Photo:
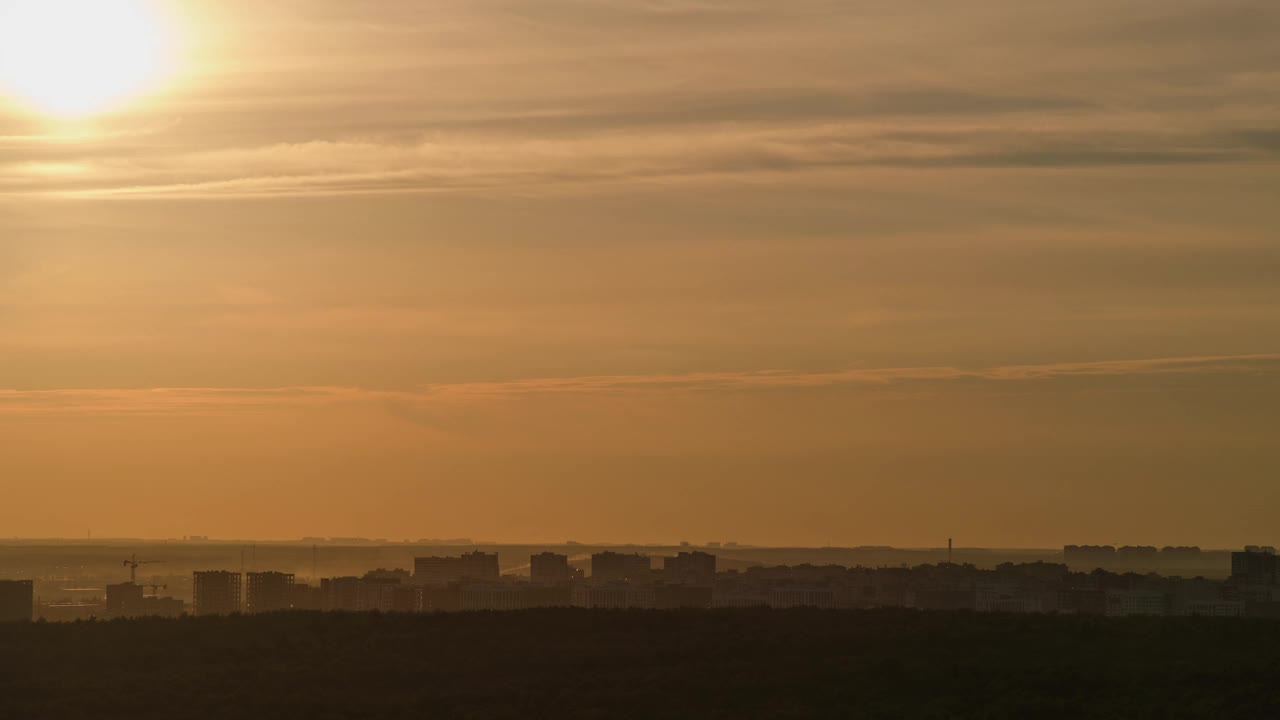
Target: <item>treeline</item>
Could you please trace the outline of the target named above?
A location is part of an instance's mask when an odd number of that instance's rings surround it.
[[[1127,718],[1280,717],[1280,623],[1268,620],[1191,618],[1116,618],[898,610],[720,610],[622,611],[548,609],[497,613],[412,614],[286,613],[251,616],[0,625],[0,718],[157,718],[490,718],[815,717],[884,718]]]

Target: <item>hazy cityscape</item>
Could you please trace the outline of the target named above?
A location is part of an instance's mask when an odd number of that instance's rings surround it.
[[[83,545],[1,545],[0,620],[66,621],[155,616],[251,614],[296,610],[401,613],[514,610],[561,607],[600,609],[786,608],[964,610],[981,612],[1145,616],[1280,617],[1280,580],[1274,546],[1251,546],[1235,551],[1176,546],[1066,545],[1060,552],[963,549],[903,550],[891,548],[757,548],[734,543],[645,549],[566,546],[519,555],[522,547],[453,546],[432,546],[433,554],[367,540],[308,538],[315,543],[236,544],[199,539],[146,544],[144,556],[133,553],[104,568],[102,556],[125,546],[102,543],[87,557]],[[21,578],[13,562],[46,562],[45,573]],[[208,555],[238,556],[240,567],[202,567]],[[363,561],[409,558],[402,566],[359,567]],[[325,568],[338,567],[343,573],[321,573],[322,556]]]

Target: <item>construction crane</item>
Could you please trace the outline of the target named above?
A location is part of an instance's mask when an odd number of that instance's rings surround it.
[[[165,562],[158,560],[148,560],[140,561],[136,559],[136,553],[133,553],[130,558],[123,561],[122,565],[130,568],[130,582],[136,584],[136,570],[139,565]]]

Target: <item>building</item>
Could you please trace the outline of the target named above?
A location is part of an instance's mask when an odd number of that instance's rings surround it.
[[[318,609],[329,611],[372,612],[420,612],[426,608],[429,596],[423,586],[402,583],[407,571],[379,571],[370,571],[363,577],[352,576],[322,579],[319,590],[315,595],[308,593],[308,602],[318,605]]]
[[[568,556],[550,552],[544,552],[530,556],[530,568],[531,582],[540,585],[556,585],[570,582],[573,578],[573,572],[569,564]]]
[[[1187,604],[1185,614],[1198,616],[1213,617],[1246,617],[1246,603],[1239,601],[1215,600],[1199,600]]]
[[[297,610],[324,610],[324,596],[320,587],[302,583],[295,583],[292,589],[291,606]]]
[[[934,586],[917,588],[914,592],[911,601],[913,607],[932,610],[975,610],[975,592],[972,588],[960,587]],[[843,607],[856,607],[860,605],[857,596],[838,604]]]
[[[1170,603],[1168,597],[1163,592],[1144,590],[1131,590],[1129,591],[1114,591],[1106,593],[1106,615],[1111,617],[1140,615],[1155,616],[1167,615]]]
[[[591,558],[592,579],[596,581],[610,582],[619,581],[632,581],[644,579],[649,576],[651,565],[648,557],[637,553],[627,554],[606,551],[593,554]]]
[[[1160,558],[1158,548],[1151,546],[1122,546],[1116,550],[1116,562],[1118,566],[1127,569],[1133,569],[1152,570],[1159,566]]]
[[[1066,614],[1103,615],[1107,612],[1107,600],[1105,592],[1097,589],[1079,588],[1066,588],[1058,591],[1056,601],[1057,611]]]
[[[261,613],[285,610],[293,608],[295,578],[294,574],[275,572],[251,572],[246,575],[245,591],[246,603],[246,611],[250,613]]]
[[[390,593],[390,606],[382,611],[386,612],[423,612],[426,606],[425,593],[425,588],[415,586],[399,584],[392,586]]]
[[[142,616],[167,617],[172,618],[181,617],[186,610],[182,599],[171,597],[144,597],[137,615]]]
[[[443,587],[423,587],[423,610],[437,612],[447,612],[458,611],[462,609],[462,593],[460,585],[456,583]]]
[[[146,617],[150,616],[167,617],[179,617],[185,612],[184,602],[179,598],[150,596],[143,595],[145,586],[130,582],[106,586],[104,613],[106,617]]]
[[[374,578],[363,578],[356,583],[356,610],[363,612],[373,611],[382,612],[391,612],[396,609],[397,593],[403,587],[399,582],[390,580]]]
[[[29,580],[0,580],[0,622],[30,621],[33,617],[34,607],[34,601],[33,582]]]
[[[664,573],[668,581],[697,585],[710,585],[715,581],[717,559],[715,555],[698,551],[692,552],[680,552],[675,556],[664,559]]]
[[[1065,545],[1064,550],[1064,563],[1074,570],[1090,571],[1094,569],[1115,567],[1116,562],[1116,547],[1108,545],[1101,546],[1085,545]]]
[[[831,588],[821,588],[785,586],[772,588],[768,597],[769,608],[782,609],[800,607],[835,608],[835,591]]]
[[[767,594],[758,588],[737,588],[724,592],[716,590],[713,595],[713,607],[722,608],[767,607],[769,603],[769,598]]]
[[[1018,581],[1007,580],[985,581],[976,583],[974,589],[974,610],[981,612],[999,612],[1014,613],[1039,612],[1043,610],[1039,599]]]
[[[437,586],[442,586],[461,580],[461,565],[460,558],[454,557],[449,557],[427,556],[429,557],[416,557],[414,561],[414,580],[418,585]]]
[[[242,610],[241,574],[227,571],[198,571],[193,574],[193,610],[195,615],[209,615],[228,614],[238,612]]]
[[[131,582],[106,586],[105,601],[106,614],[110,617],[126,617],[140,615],[143,609],[144,597],[144,586]]]
[[[414,581],[421,585],[440,586],[464,580],[481,581],[497,581],[500,577],[500,569],[498,555],[476,551],[465,553],[460,557],[415,557],[414,572]]]
[[[663,585],[655,587],[655,608],[660,609],[697,608],[711,608],[713,604],[713,591],[711,585],[677,584]]]
[[[1160,564],[1162,568],[1178,570],[1201,568],[1204,562],[1201,548],[1197,546],[1164,546],[1160,552]]]
[[[96,618],[105,616],[104,605],[98,602],[76,601],[58,602],[40,603],[36,611],[39,618],[48,622],[65,622],[86,621]]]
[[[366,573],[359,581],[356,586],[357,609],[361,611],[400,612],[420,612],[423,608],[424,587],[408,584],[409,576],[408,571],[398,569],[394,570],[380,569]]]
[[[651,609],[655,607],[656,599],[655,587],[647,585],[635,585],[623,582],[616,582],[606,584],[574,586],[572,593],[572,604],[576,607],[614,609],[632,608]]]
[[[360,609],[360,578],[349,576],[348,577],[326,578],[321,580],[320,589],[322,609],[328,611],[356,611]]]
[[[1275,585],[1277,581],[1277,557],[1273,547],[1246,546],[1244,552],[1233,552],[1231,556],[1232,562],[1232,580],[1237,583],[1252,585]]]
[[[526,587],[512,584],[495,583],[476,583],[465,586],[461,593],[461,610],[518,610],[530,607],[529,596]]]
[[[499,558],[496,553],[484,553],[480,551],[469,552],[461,555],[461,576],[463,580],[482,581],[496,581],[500,579],[500,571]]]
[[[377,569],[366,572],[362,579],[367,580],[373,580],[392,581],[404,584],[410,584],[412,577],[409,571],[397,568],[393,569],[377,568]]]

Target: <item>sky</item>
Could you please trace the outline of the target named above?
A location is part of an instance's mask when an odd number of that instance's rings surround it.
[[[757,544],[1048,547],[1069,543],[1280,545],[1280,94],[1280,4],[1263,0],[896,1],[776,0],[288,0],[155,2],[168,48],[150,86],[100,112],[56,117],[0,84],[0,537],[82,536],[272,538],[311,536],[469,537],[500,541],[658,542],[728,540]]]

